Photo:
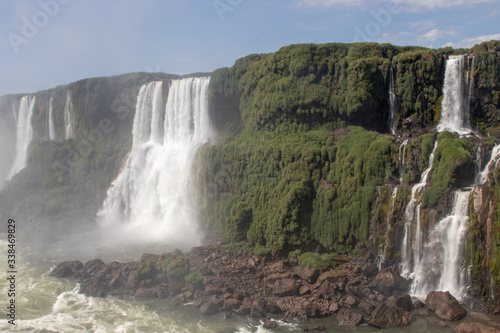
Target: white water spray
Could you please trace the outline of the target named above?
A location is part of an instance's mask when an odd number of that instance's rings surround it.
[[[199,244],[200,236],[198,229],[198,213],[193,193],[195,183],[192,179],[191,171],[198,147],[207,142],[213,134],[208,115],[208,106],[207,93],[210,78],[188,78],[172,81],[165,106],[163,99],[163,82],[153,82],[141,87],[138,97],[133,127],[133,144],[131,152],[121,173],[111,185],[101,209],[98,213],[100,224],[116,230],[118,226],[137,240],[152,241],[181,241],[194,245]]]
[[[33,136],[32,120],[33,110],[35,105],[36,97],[30,98],[28,95],[21,98],[17,119],[16,149],[15,159],[7,178],[9,180],[16,174],[26,166],[27,159],[28,147],[32,140]]]
[[[417,204],[417,196],[425,187],[427,183],[429,174],[433,167],[434,153],[439,143],[435,142],[433,150],[429,157],[428,167],[422,174],[420,183],[415,184],[412,189],[411,199],[406,208],[404,217],[405,223],[405,232],[401,253],[402,262],[401,275],[406,278],[411,278],[413,274],[414,269],[421,258],[422,248],[422,234],[420,222],[420,212],[421,204]]]
[[[65,134],[65,136],[66,140],[70,139],[73,135],[72,117],[73,111],[73,105],[70,94],[70,93],[69,89],[67,92],[67,96],[64,111]]]
[[[470,73],[470,67],[467,73],[467,78],[464,80],[464,61],[468,61],[468,57],[463,55],[458,56],[450,56],[446,63],[445,76],[445,80],[443,90],[443,95],[441,119],[436,129],[440,132],[446,131],[455,132],[462,134],[467,134],[471,132],[470,121],[470,102],[472,91],[473,77]]]
[[[51,96],[49,104],[49,139],[51,140],[55,140],[56,135],[55,134],[55,130],[53,110],[53,96]]]

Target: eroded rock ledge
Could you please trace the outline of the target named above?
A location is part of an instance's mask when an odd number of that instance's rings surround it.
[[[193,302],[205,316],[222,313],[226,318],[232,315],[267,317],[269,325],[274,326],[272,319],[294,320],[305,323],[310,318],[335,316],[339,324],[353,327],[364,323],[379,328],[385,328],[409,325],[415,316],[426,316],[433,310],[442,320],[457,320],[466,316],[466,311],[449,293],[435,292],[429,294],[425,304],[407,295],[408,283],[397,274],[389,270],[379,272],[372,258],[336,258],[334,267],[318,270],[313,270],[299,266],[296,260],[280,260],[265,256],[232,254],[222,244],[193,248],[188,255],[176,250],[171,254],[144,254],[139,261],[127,263],[113,262],[106,264],[101,259],[94,259],[84,264],[79,261],[62,262],[50,274],[55,277],[76,279],[80,284],[80,292],[89,296],[101,297],[108,296],[133,296],[143,298],[171,298],[178,304]],[[488,322],[489,327],[495,331],[493,322]],[[467,332],[461,325],[460,332]],[[187,272],[198,272],[187,276]]]

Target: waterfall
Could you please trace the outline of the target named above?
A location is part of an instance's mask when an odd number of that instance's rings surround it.
[[[487,180],[488,179],[488,175],[492,166],[496,166],[496,162],[497,162],[500,156],[500,145],[495,145],[495,146],[492,151],[491,156],[491,157],[488,163],[485,167],[484,170],[478,173],[475,178],[475,183],[480,185],[484,184]]]
[[[464,296],[467,277],[467,267],[464,266],[467,224],[469,219],[469,200],[473,187],[470,187],[465,189],[457,190],[454,195],[454,200],[451,214],[446,217],[439,222],[429,236],[430,241],[425,247],[421,262],[417,262],[412,287],[412,295],[423,298],[431,291],[435,290],[448,291],[459,300]],[[476,175],[474,185],[483,184],[487,179],[492,165],[495,166],[500,156],[500,145],[496,145],[492,151],[490,159],[488,163],[483,170]],[[476,163],[480,166],[480,157]]]
[[[433,150],[429,157],[428,167],[422,174],[420,183],[415,184],[413,187],[410,201],[405,209],[404,219],[405,223],[405,233],[401,250],[401,260],[402,264],[401,271],[401,276],[407,278],[411,278],[414,272],[414,268],[421,258],[422,246],[422,233],[420,223],[420,211],[421,205],[417,203],[417,199],[416,197],[426,186],[429,174],[433,167],[434,153],[438,145],[436,141]],[[413,240],[412,238],[412,234],[414,234]],[[411,231],[415,228],[414,232]]]
[[[425,254],[417,265],[415,272],[414,280],[412,284],[412,294],[418,297],[425,298],[430,291],[438,290],[443,291],[448,291],[459,300],[463,295],[466,277],[465,272],[462,268],[464,257],[465,238],[466,234],[468,219],[468,213],[470,190],[465,191],[459,190],[455,192],[453,208],[451,214],[439,222],[429,236],[430,241],[426,245],[424,250]]]
[[[390,78],[389,91],[390,110],[390,114],[388,122],[388,125],[392,135],[395,135],[395,120],[396,116],[397,100],[395,93],[394,84],[394,77],[393,68],[391,65],[389,74]]]
[[[463,75],[464,71],[464,60],[468,61],[468,56],[461,55],[459,56],[450,56],[446,63],[444,87],[443,88],[443,96],[441,118],[437,130],[441,132],[445,131],[456,132],[460,134],[467,134],[471,131],[469,118],[470,101],[472,92],[473,76],[470,72],[470,67],[465,80]]]
[[[68,89],[67,94],[66,101],[64,111],[65,134],[65,139],[67,140],[73,136],[72,117],[73,109],[73,105],[71,99],[70,92]]]
[[[377,265],[379,270],[383,269],[382,268],[383,263],[384,263],[387,256],[387,249],[390,227],[391,227],[390,222],[391,218],[394,216],[395,202],[397,195],[399,186],[395,186],[392,193],[390,204],[390,210],[386,220],[386,232],[385,236],[386,238],[385,243],[383,247],[380,247],[378,257],[378,261]]]
[[[26,166],[28,147],[33,137],[32,119],[33,111],[35,104],[36,96],[30,99],[29,95],[21,98],[17,119],[16,148],[15,159],[7,178],[9,180],[17,173]]]
[[[198,231],[198,213],[193,193],[195,186],[191,173],[197,149],[202,144],[208,142],[212,134],[208,113],[207,91],[210,78],[188,78],[172,81],[165,106],[163,98],[163,83],[159,81],[142,86],[138,95],[133,127],[133,145],[124,167],[120,174],[113,182],[108,190],[106,198],[98,214],[99,223],[114,230],[123,229],[127,235],[132,235],[135,240],[156,241],[164,240],[177,241],[181,238],[190,245],[199,244],[201,238]]]
[[[51,140],[55,140],[56,135],[55,134],[55,128],[54,121],[53,116],[54,118],[53,111],[53,96],[51,96],[49,104],[49,139]]]

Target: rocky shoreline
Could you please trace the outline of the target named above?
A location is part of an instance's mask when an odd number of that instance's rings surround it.
[[[144,254],[139,261],[125,263],[113,262],[106,264],[101,259],[94,259],[84,264],[79,261],[61,262],[51,273],[53,277],[74,279],[80,283],[80,292],[88,296],[101,297],[109,296],[165,299],[169,298],[179,305],[191,302],[205,315],[221,314],[225,318],[232,316],[250,316],[265,319],[264,327],[271,329],[277,327],[279,320],[306,323],[309,318],[334,317],[340,325],[350,327],[366,324],[378,328],[400,327],[410,325],[414,317],[436,315],[435,325],[446,327],[449,321],[468,319],[456,326],[454,332],[500,332],[500,325],[483,312],[493,312],[492,308],[483,307],[480,312],[468,311],[448,292],[431,292],[424,302],[412,299],[407,293],[409,287],[408,282],[390,269],[379,271],[371,256],[360,258],[335,257],[332,267],[320,269],[309,269],[298,265],[297,258],[275,258],[270,255],[238,254],[231,252],[223,244],[193,248],[187,255],[178,250],[168,254]],[[304,330],[325,330],[320,324]]]

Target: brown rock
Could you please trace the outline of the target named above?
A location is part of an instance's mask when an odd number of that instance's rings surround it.
[[[408,312],[412,311],[413,305],[412,300],[410,295],[401,295],[403,296],[394,297],[388,300],[388,304],[393,306],[398,307]]]
[[[499,333],[500,331],[490,326],[484,324],[478,323],[462,323],[454,329],[454,333]]]
[[[467,312],[459,303],[449,292],[434,291],[429,293],[426,299],[425,304],[430,310],[434,311],[439,318],[450,321],[454,320],[458,320],[466,316]]]
[[[337,320],[340,325],[343,326],[351,327],[355,327],[361,324],[363,318],[362,314],[359,313],[352,309],[346,308],[342,308],[337,315]]]
[[[51,271],[50,276],[58,278],[64,278],[75,277],[75,273],[83,269],[84,268],[83,264],[79,261],[67,261],[59,264]]]
[[[283,313],[281,308],[277,303],[273,301],[269,301],[264,308],[265,312],[271,314],[275,314],[275,315]]]
[[[325,331],[326,329],[327,328],[323,325],[313,325],[309,327],[303,329],[303,332],[320,331]]]
[[[369,315],[371,315],[376,308],[376,306],[364,300],[359,303],[358,308],[359,309],[365,313]]]
[[[335,313],[338,311],[339,311],[340,307],[338,303],[336,302],[334,302],[330,304],[329,309],[330,312]]]
[[[272,292],[274,296],[281,297],[290,296],[294,296],[298,295],[299,290],[300,286],[295,279],[281,279],[281,280],[277,280],[274,284],[272,288]]]
[[[276,321],[272,320],[266,320],[263,325],[263,328],[268,329],[274,329],[278,327],[278,323]]]
[[[200,306],[200,313],[207,316],[211,316],[216,314],[219,312],[218,309],[215,304],[214,304],[209,300],[205,302]]]
[[[375,279],[371,284],[371,285],[376,291],[385,296],[390,296],[394,291],[396,287],[396,278],[394,274],[392,272],[388,271],[380,271],[377,275]]]
[[[241,303],[242,302],[237,299],[233,298],[229,298],[224,300],[224,305],[223,303],[222,309],[224,312],[231,311],[232,311],[240,307]]]
[[[355,298],[352,296],[348,296],[345,301],[346,304],[350,306],[354,306],[357,302]]]
[[[157,287],[147,288],[142,288],[138,289],[135,293],[135,297],[140,298],[152,298],[161,299],[167,297],[168,295],[166,288],[165,288],[161,286],[155,286]]]
[[[315,283],[317,280],[319,276],[319,270],[314,270],[310,269],[300,266],[296,266],[293,271],[293,276],[301,279],[306,281],[311,284]]]
[[[390,305],[385,304],[381,304],[373,311],[371,320],[368,323],[368,325],[380,328],[400,327],[409,325],[412,319],[412,315],[401,308]]]

